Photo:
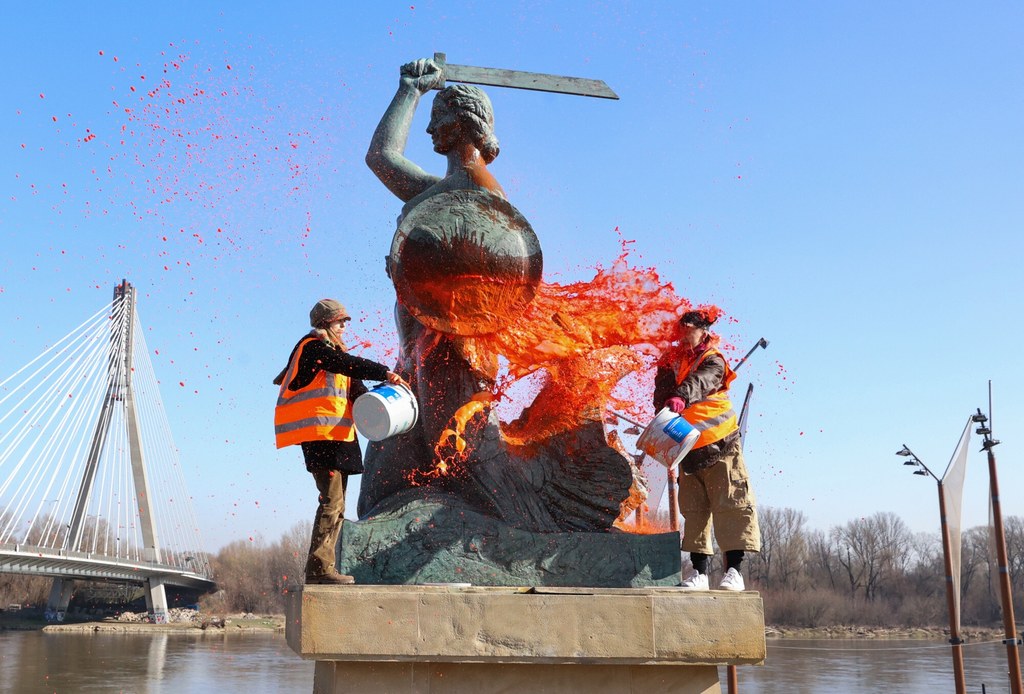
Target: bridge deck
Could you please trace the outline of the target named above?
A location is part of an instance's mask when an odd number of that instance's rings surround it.
[[[164,584],[203,590],[210,590],[216,585],[212,580],[193,571],[161,563],[112,558],[104,555],[13,544],[0,545],[0,572],[16,573],[60,578],[90,580],[108,580],[140,583],[158,576]]]

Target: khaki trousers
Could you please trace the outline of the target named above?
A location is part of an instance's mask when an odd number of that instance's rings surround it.
[[[335,570],[336,556],[336,546],[343,521],[348,474],[322,468],[315,468],[311,471],[319,493],[319,503],[313,524],[309,552],[305,570],[306,577],[310,578],[331,573]]]
[[[741,447],[736,444],[719,462],[692,475],[681,474],[679,478],[678,498],[680,511],[684,519],[684,531],[682,549],[687,552],[713,555],[712,530],[722,552],[733,550],[760,551],[761,544],[755,497],[750,487]]]

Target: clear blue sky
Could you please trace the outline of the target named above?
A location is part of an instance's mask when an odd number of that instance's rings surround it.
[[[934,489],[901,466],[893,454],[905,442],[937,472],[944,469],[968,414],[987,403],[987,381],[992,378],[1004,514],[1024,515],[1021,263],[1024,210],[1024,11],[1018,3],[911,3],[429,2],[247,4],[216,10],[206,3],[21,5],[7,11],[0,33],[0,377],[12,372],[103,305],[123,276],[139,287],[141,316],[185,472],[210,549],[249,535],[272,539],[315,510],[315,490],[296,449],[275,450],[272,438],[273,377],[306,325],[308,307],[321,296],[340,297],[360,319],[353,330],[374,344],[361,353],[391,363],[393,291],[382,269],[400,206],[362,163],[370,135],[394,91],[401,63],[442,50],[451,62],[601,78],[621,95],[618,102],[491,88],[502,152],[491,168],[540,237],[549,279],[581,280],[617,256],[621,238],[635,240],[634,262],[653,265],[694,303],[716,302],[733,318],[723,335],[742,352],[763,335],[772,344],[749,361],[736,385],[740,395],[749,379],[757,386],[746,454],[761,505],[797,507],[822,529],[881,510],[896,511],[917,531],[938,531]],[[986,521],[987,473],[973,442],[965,503],[967,526]],[[408,154],[429,171],[443,173],[443,159],[431,152],[421,106]]]

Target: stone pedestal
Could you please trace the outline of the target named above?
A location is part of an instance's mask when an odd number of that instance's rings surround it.
[[[357,585],[353,586],[308,586],[291,596],[287,611],[286,637],[291,648],[303,658],[317,660],[314,693],[366,692],[395,694],[519,692],[656,693],[660,692],[719,693],[718,665],[760,664],[765,658],[763,607],[759,594],[719,592],[685,593],[673,588],[604,589]]]

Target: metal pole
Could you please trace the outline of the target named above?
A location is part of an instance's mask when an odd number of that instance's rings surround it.
[[[951,645],[955,688],[956,694],[965,694],[966,690],[962,646],[963,642],[959,633],[959,621],[956,615],[957,611],[950,546],[950,536],[947,519],[944,490],[942,483],[937,480],[937,484],[941,523],[941,532],[944,560],[947,602],[950,624],[950,636],[949,641]]]
[[[727,665],[727,678],[728,694],[738,694],[738,683],[737,670],[735,665]]]
[[[942,480],[903,443],[903,449],[896,454],[910,459],[907,463],[921,468],[914,474],[926,474],[934,479],[937,485],[940,514],[940,525],[943,550],[947,603],[950,627],[950,636],[949,643],[951,644],[956,694],[965,694],[966,690],[962,649],[961,646],[963,642],[959,634],[959,623],[951,554],[951,542],[946,509],[945,492]]]
[[[621,419],[642,429],[646,427],[646,425],[640,423],[628,417],[621,413],[610,408],[606,408],[607,412]]]
[[[733,369],[733,371],[737,371],[753,353],[759,346],[766,349],[769,343],[762,336],[758,341],[737,364]]]
[[[990,487],[994,537],[996,546],[999,571],[1000,597],[1001,597],[1004,629],[1004,642],[1007,650],[1008,672],[1012,694],[1024,694],[1018,648],[1007,554],[1002,516],[1001,511],[995,458],[990,441],[986,440],[984,446],[987,452],[990,481]]]
[[[679,531],[679,514],[676,482],[677,478],[675,469],[667,469],[667,486],[670,522],[670,529],[674,531]]]

